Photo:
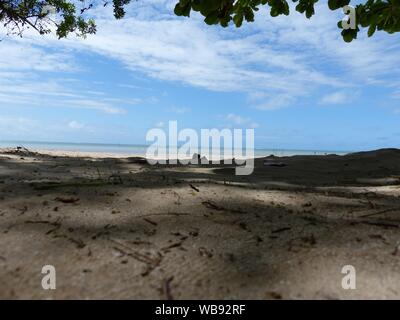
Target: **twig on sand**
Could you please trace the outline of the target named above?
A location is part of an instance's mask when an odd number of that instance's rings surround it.
[[[156,226],[158,225],[159,224],[147,218],[144,218],[143,220],[155,226]]]
[[[187,250],[183,248],[182,245],[185,239],[183,240],[179,242],[174,243],[165,247],[161,248],[161,252],[162,250],[165,254],[165,252],[169,252],[170,249],[176,248],[180,248],[184,250],[185,251]]]
[[[228,211],[234,213],[246,213],[245,211],[238,209],[234,209],[226,208],[222,206],[217,205],[214,203],[210,201],[203,201],[202,204],[207,207],[207,208],[212,209],[219,211]]]
[[[54,228],[47,231],[46,234],[47,235],[48,235],[56,231],[61,228],[61,224],[60,221],[61,219],[60,218],[58,219],[54,223],[50,224],[54,226]]]
[[[118,248],[120,252],[138,261],[146,264],[146,268],[144,272],[142,272],[141,276],[146,276],[150,274],[155,268],[159,266],[163,258],[163,257],[158,251],[156,256],[149,257],[149,256],[136,251],[134,251],[127,245],[111,238],[108,238],[108,240],[115,244],[119,246]]]
[[[189,184],[190,187],[197,192],[201,192],[200,191],[198,188],[191,184]]]
[[[361,223],[370,225],[382,227],[387,228],[399,228],[399,225],[391,223],[386,222],[372,221],[361,221]]]
[[[171,285],[170,287],[172,280],[173,282],[174,277],[173,276],[171,277],[163,280],[162,289],[163,293],[164,293],[167,300],[173,300],[173,297],[171,293]]]
[[[20,213],[19,215],[23,215],[24,214],[28,211],[28,207],[25,205],[23,208],[19,209]]]
[[[272,230],[271,233],[279,233],[285,231],[291,230],[291,227],[282,227],[284,228],[275,229],[277,230]]]
[[[77,198],[68,198],[56,197],[55,200],[56,201],[68,204],[75,203],[79,201],[81,199]]]
[[[27,224],[51,224],[51,222],[47,220],[38,220],[36,221],[32,220],[28,220],[24,222]]]
[[[58,218],[56,221],[52,222],[48,220],[26,220],[25,223],[28,224],[47,224],[55,226],[62,224],[60,222],[61,218]]]
[[[81,239],[76,239],[71,237],[67,237],[68,240],[76,245],[78,249],[81,249],[87,246],[86,245]]]
[[[190,214],[188,213],[180,213],[172,212],[169,212],[165,213],[153,213],[142,215],[138,215],[134,217],[141,218],[152,216],[166,216],[170,215],[175,216],[185,216]]]
[[[218,211],[222,211],[225,209],[222,207],[217,205],[210,201],[203,201],[202,204],[208,208],[213,209]]]
[[[390,208],[376,212],[363,215],[360,216],[360,218],[363,218],[372,216],[381,214],[386,213],[392,211],[396,211],[396,210],[400,211],[400,209],[398,208]]]
[[[92,187],[100,187],[110,185],[110,183],[106,181],[98,180],[94,180],[90,181],[82,181],[60,182],[52,182],[46,183],[40,182],[30,183],[31,186],[36,190],[49,190],[59,188],[71,188]]]

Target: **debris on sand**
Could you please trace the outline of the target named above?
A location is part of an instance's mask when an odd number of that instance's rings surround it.
[[[248,228],[247,224],[246,223],[242,221],[243,222],[239,222],[238,225],[240,228],[246,231],[250,231]]]
[[[256,235],[255,238],[256,243],[257,247],[262,241],[263,243],[263,238],[258,235]]]
[[[246,212],[240,209],[234,209],[226,208],[222,206],[217,205],[211,201],[203,201],[202,204],[206,207],[210,209],[212,209],[218,211],[228,211],[234,213],[242,213],[240,214],[246,213]]]
[[[76,245],[78,249],[82,249],[82,248],[86,247],[86,245],[81,239],[77,239],[70,237],[66,239],[68,239],[68,240]]]
[[[214,202],[208,201],[203,201],[202,204],[207,207],[207,208],[212,209],[219,211],[225,210],[224,209],[224,208],[213,203]]]
[[[116,185],[123,184],[123,182],[122,177],[118,174],[113,174],[108,177],[108,182],[111,184]]]
[[[55,201],[61,202],[67,204],[72,204],[77,202],[81,199],[77,198],[69,198],[57,197],[56,196]]]
[[[143,218],[143,220],[149,223],[154,226],[157,226],[159,224],[147,218]]]
[[[271,231],[271,233],[278,233],[286,231],[291,230],[291,227],[285,227],[277,229]]]
[[[396,246],[394,250],[392,253],[393,256],[399,256],[400,254],[400,244],[396,245]]]
[[[113,248],[118,250],[120,253],[125,255],[145,264],[146,266],[145,270],[140,275],[144,277],[150,274],[153,270],[159,266],[163,258],[162,254],[158,251],[153,254],[147,252],[143,253],[133,250],[130,246],[112,238],[107,239],[118,246]]]
[[[361,223],[375,226],[380,227],[382,227],[386,229],[389,228],[399,228],[399,225],[397,224],[395,224],[388,222],[381,221],[383,222],[377,221],[362,221]]]
[[[198,249],[200,256],[205,257],[203,256],[210,258],[214,257],[213,256],[213,255],[212,251],[211,251],[204,247],[201,247]]]
[[[25,223],[28,224],[44,224],[55,225],[53,226],[60,224],[60,219],[56,219],[58,220],[54,222],[52,222],[48,220],[26,220]]]
[[[18,210],[20,211],[19,215],[23,215],[24,214],[28,211],[28,207],[26,205],[20,209]]]
[[[316,243],[317,242],[313,234],[309,235],[311,236],[306,236],[301,238],[301,240],[305,243],[310,244],[308,245],[314,246]]]
[[[57,221],[51,224],[52,225],[55,227],[51,229],[46,232],[46,235],[49,235],[54,232],[59,230],[61,228],[61,224],[58,219]]]
[[[197,192],[201,192],[200,191],[198,188],[191,184],[189,184],[190,187]]]
[[[285,167],[286,165],[285,163],[272,160],[264,160],[263,164],[264,166],[279,167]]]
[[[193,228],[193,231],[190,231],[189,234],[190,236],[195,237],[199,236],[199,229],[197,228]]]
[[[162,292],[165,296],[166,300],[173,300],[173,297],[171,291],[171,282],[172,282],[174,278],[173,276],[163,280],[162,284],[162,288],[161,290]]]
[[[7,149],[2,152],[4,154],[16,155],[28,157],[32,156],[36,156],[39,154],[31,151],[25,147],[21,146],[17,146],[16,148]]]
[[[267,295],[268,298],[271,298],[277,300],[281,300],[283,298],[281,294],[277,292],[268,292]]]
[[[362,218],[378,215],[386,213],[393,211],[400,211],[400,209],[398,208],[387,208],[389,209],[382,210],[380,211],[367,214],[361,215],[360,218]],[[370,201],[369,203],[371,203]],[[373,206],[372,208],[374,208]]]
[[[183,241],[179,241],[181,242],[174,243],[165,247],[161,248],[161,251],[166,252],[164,253],[169,252],[169,250],[174,248],[178,248],[182,246]]]

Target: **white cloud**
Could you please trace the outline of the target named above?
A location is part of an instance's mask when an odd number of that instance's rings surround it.
[[[391,96],[393,99],[400,99],[400,90],[397,90],[393,92]]]
[[[234,114],[231,113],[226,116],[226,119],[233,122],[234,124],[241,125],[248,122],[249,120],[249,118],[244,118],[235,114]]]
[[[256,108],[260,110],[276,110],[290,105],[294,103],[296,99],[293,95],[287,94],[279,94],[281,95],[277,95],[270,97],[266,96],[268,97],[263,102],[256,105]]]
[[[259,127],[259,124],[251,120],[251,118],[247,117],[240,116],[236,114],[232,113],[226,115],[225,119],[234,125],[239,126],[245,126],[251,128],[255,128]]]
[[[57,50],[51,52],[43,50],[43,48],[40,44],[36,45],[35,42],[27,38],[20,39],[18,38],[6,38],[1,41],[0,52],[0,70],[17,71],[26,71],[69,72],[77,71],[81,70],[78,66],[72,53],[62,49],[62,47]]]
[[[101,101],[86,99],[76,99],[74,100],[69,100],[63,101],[62,105],[67,106],[74,108],[90,109],[102,111],[102,112],[110,114],[125,114],[126,110],[122,108],[116,107],[111,104]]]
[[[9,47],[0,52],[0,71],[15,72],[22,69],[18,65],[23,59],[22,70],[80,70],[73,55],[78,52],[89,52],[103,55],[120,62],[135,74],[139,72],[152,78],[180,83],[215,91],[247,93],[251,105],[261,110],[272,110],[295,105],[303,98],[311,96],[321,88],[337,91],[353,89],[372,83],[385,85],[400,74],[399,43],[377,33],[371,41],[361,33],[358,39],[349,44],[343,42],[336,24],[342,13],[328,10],[325,2],[316,6],[316,14],[310,21],[293,10],[289,17],[270,18],[266,7],[258,12],[255,23],[246,25],[242,29],[230,28],[224,29],[217,26],[207,26],[196,13],[190,19],[173,16],[173,5],[176,1],[150,0],[145,3],[135,3],[125,19],[116,21],[108,8],[91,11],[97,15],[98,33],[85,39],[73,39],[59,41],[52,37],[29,36],[30,42],[25,39],[14,48]],[[98,110],[110,113],[120,113],[122,109],[119,102],[96,99]],[[340,93],[325,100],[340,101]],[[87,101],[89,97],[77,97],[78,101]],[[12,87],[13,81],[8,75],[10,82],[6,88]],[[94,105],[91,101],[82,105]],[[22,51],[26,46],[28,53]]]
[[[291,16],[271,19],[265,9],[260,10],[255,23],[240,29],[227,29],[205,26],[202,20],[195,14],[189,19],[176,17],[172,14],[171,1],[156,1],[157,11],[152,5],[135,8],[131,16],[119,21],[112,20],[104,13],[99,14],[99,31],[97,36],[72,44],[78,48],[98,52],[120,61],[134,72],[139,71],[151,77],[167,81],[173,81],[217,91],[233,91],[245,92],[254,99],[257,95],[264,96],[253,103],[258,109],[272,110],[296,104],[297,100],[311,95],[320,87],[338,89],[347,87],[352,88],[368,83],[376,82],[389,73],[398,72],[400,59],[397,54],[398,44],[385,45],[386,40],[377,35],[373,41],[360,34],[359,39],[350,44],[344,43],[336,26],[340,13],[330,11],[325,4],[317,5],[317,15],[310,20],[292,10]]]
[[[85,128],[85,124],[82,123],[77,121],[72,121],[68,123],[68,126],[69,128],[79,130]]]
[[[184,114],[188,112],[190,112],[190,108],[184,107],[178,107],[174,106],[170,108],[169,107],[168,111],[173,113],[180,114]]]
[[[350,98],[345,92],[336,92],[323,96],[320,102],[320,104],[321,104],[328,105],[326,104],[334,105],[343,104],[347,102],[349,102]]]
[[[37,122],[34,120],[29,118],[21,117],[12,117],[1,115],[0,118],[0,131],[5,132],[12,135],[12,136],[30,132],[37,127]]]
[[[36,82],[36,77],[28,78],[23,73],[20,77],[14,77],[13,80],[6,78],[0,78],[0,106],[15,105],[25,106],[48,107],[52,108],[57,107],[95,110],[110,114],[125,114],[126,110],[116,105],[126,105],[133,104],[133,101],[120,99],[113,100],[112,98],[94,97],[86,92],[81,93],[67,88],[60,84],[55,80],[51,80]]]
[[[76,85],[81,80],[73,78],[65,78],[70,73],[79,74],[82,70],[75,61],[74,53],[60,42],[54,42],[47,38],[34,37],[34,41],[28,37],[23,39],[7,38],[1,42],[0,51],[0,106],[11,106],[15,105],[22,106],[76,108],[95,110],[110,114],[123,114],[127,112],[122,106],[138,104],[142,100],[135,98],[124,98],[110,96],[104,92],[98,91],[77,89]],[[62,77],[56,77],[62,71]],[[75,88],[70,85],[75,83]],[[35,40],[37,44],[32,44]],[[53,45],[52,50],[49,48]]]
[[[97,20],[99,31],[97,35],[84,40],[73,40],[68,43],[79,50],[90,50],[120,61],[134,72],[138,71],[157,79],[178,82],[215,91],[239,91],[251,95],[257,92],[265,94],[269,97],[267,101],[258,101],[265,106],[260,109],[274,109],[285,106],[310,92],[310,87],[323,85],[337,87],[347,86],[335,77],[318,70],[308,56],[287,48],[287,43],[283,46],[277,39],[257,36],[260,32],[265,33],[258,25],[254,24],[257,30],[250,33],[234,30],[234,37],[229,29],[205,26],[203,22],[195,16],[190,19],[175,17],[171,11],[166,11],[162,4],[158,4],[160,8],[157,16],[145,13],[152,11],[152,7],[135,8],[133,16],[117,21],[101,15]],[[279,99],[279,105],[274,104]]]

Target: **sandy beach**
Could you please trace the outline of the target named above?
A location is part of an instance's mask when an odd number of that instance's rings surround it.
[[[278,163],[282,166],[264,165],[265,158],[256,159],[254,173],[249,176],[235,176],[233,166],[223,165],[195,166],[149,166],[143,158],[135,157],[125,158],[111,155],[0,149],[0,299],[307,299],[400,299],[400,150],[389,149],[345,155],[268,157],[268,164]],[[43,290],[41,284],[43,265],[54,265],[57,273],[57,290]],[[353,265],[357,272],[357,289],[343,290],[341,283],[344,276],[341,272],[344,265]]]

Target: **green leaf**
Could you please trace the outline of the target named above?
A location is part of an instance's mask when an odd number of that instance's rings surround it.
[[[368,30],[368,37],[370,37],[374,34],[376,30],[376,26],[375,24],[371,24]]]
[[[236,14],[233,18],[233,21],[236,27],[240,27],[241,26],[243,22],[243,18],[244,18],[242,13],[240,13]]]

